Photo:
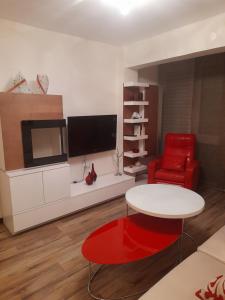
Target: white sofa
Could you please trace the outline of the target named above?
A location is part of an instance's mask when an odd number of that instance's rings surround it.
[[[138,300],[191,300],[197,299],[194,294],[197,290],[206,288],[207,284],[217,276],[225,273],[225,226],[224,226],[203,244],[199,247],[197,251],[172,270]]]

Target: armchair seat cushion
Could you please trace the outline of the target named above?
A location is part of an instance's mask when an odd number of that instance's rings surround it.
[[[185,177],[185,172],[181,171],[169,170],[164,169],[160,169],[155,172],[155,178],[159,180],[172,181],[170,182],[184,183]]]

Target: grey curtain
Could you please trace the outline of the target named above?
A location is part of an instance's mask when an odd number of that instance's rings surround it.
[[[167,132],[176,132],[187,133],[192,132],[196,134],[198,143],[197,146],[197,156],[201,164],[201,180],[218,187],[225,188],[225,53],[222,53],[174,63],[171,63],[160,66],[159,73],[160,83],[163,89],[162,133],[162,141]]]

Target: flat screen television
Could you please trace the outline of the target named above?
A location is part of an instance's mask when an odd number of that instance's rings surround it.
[[[69,156],[72,157],[84,155],[106,151],[116,149],[117,115],[99,115],[97,116],[82,116],[68,117],[68,136]]]

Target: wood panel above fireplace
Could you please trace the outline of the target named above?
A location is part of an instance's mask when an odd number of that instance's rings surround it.
[[[62,95],[44,95],[20,94],[0,93],[0,117],[1,123],[0,146],[0,168],[4,170],[12,170],[24,168],[23,148],[22,144],[21,123],[22,120],[42,120],[63,119]]]

